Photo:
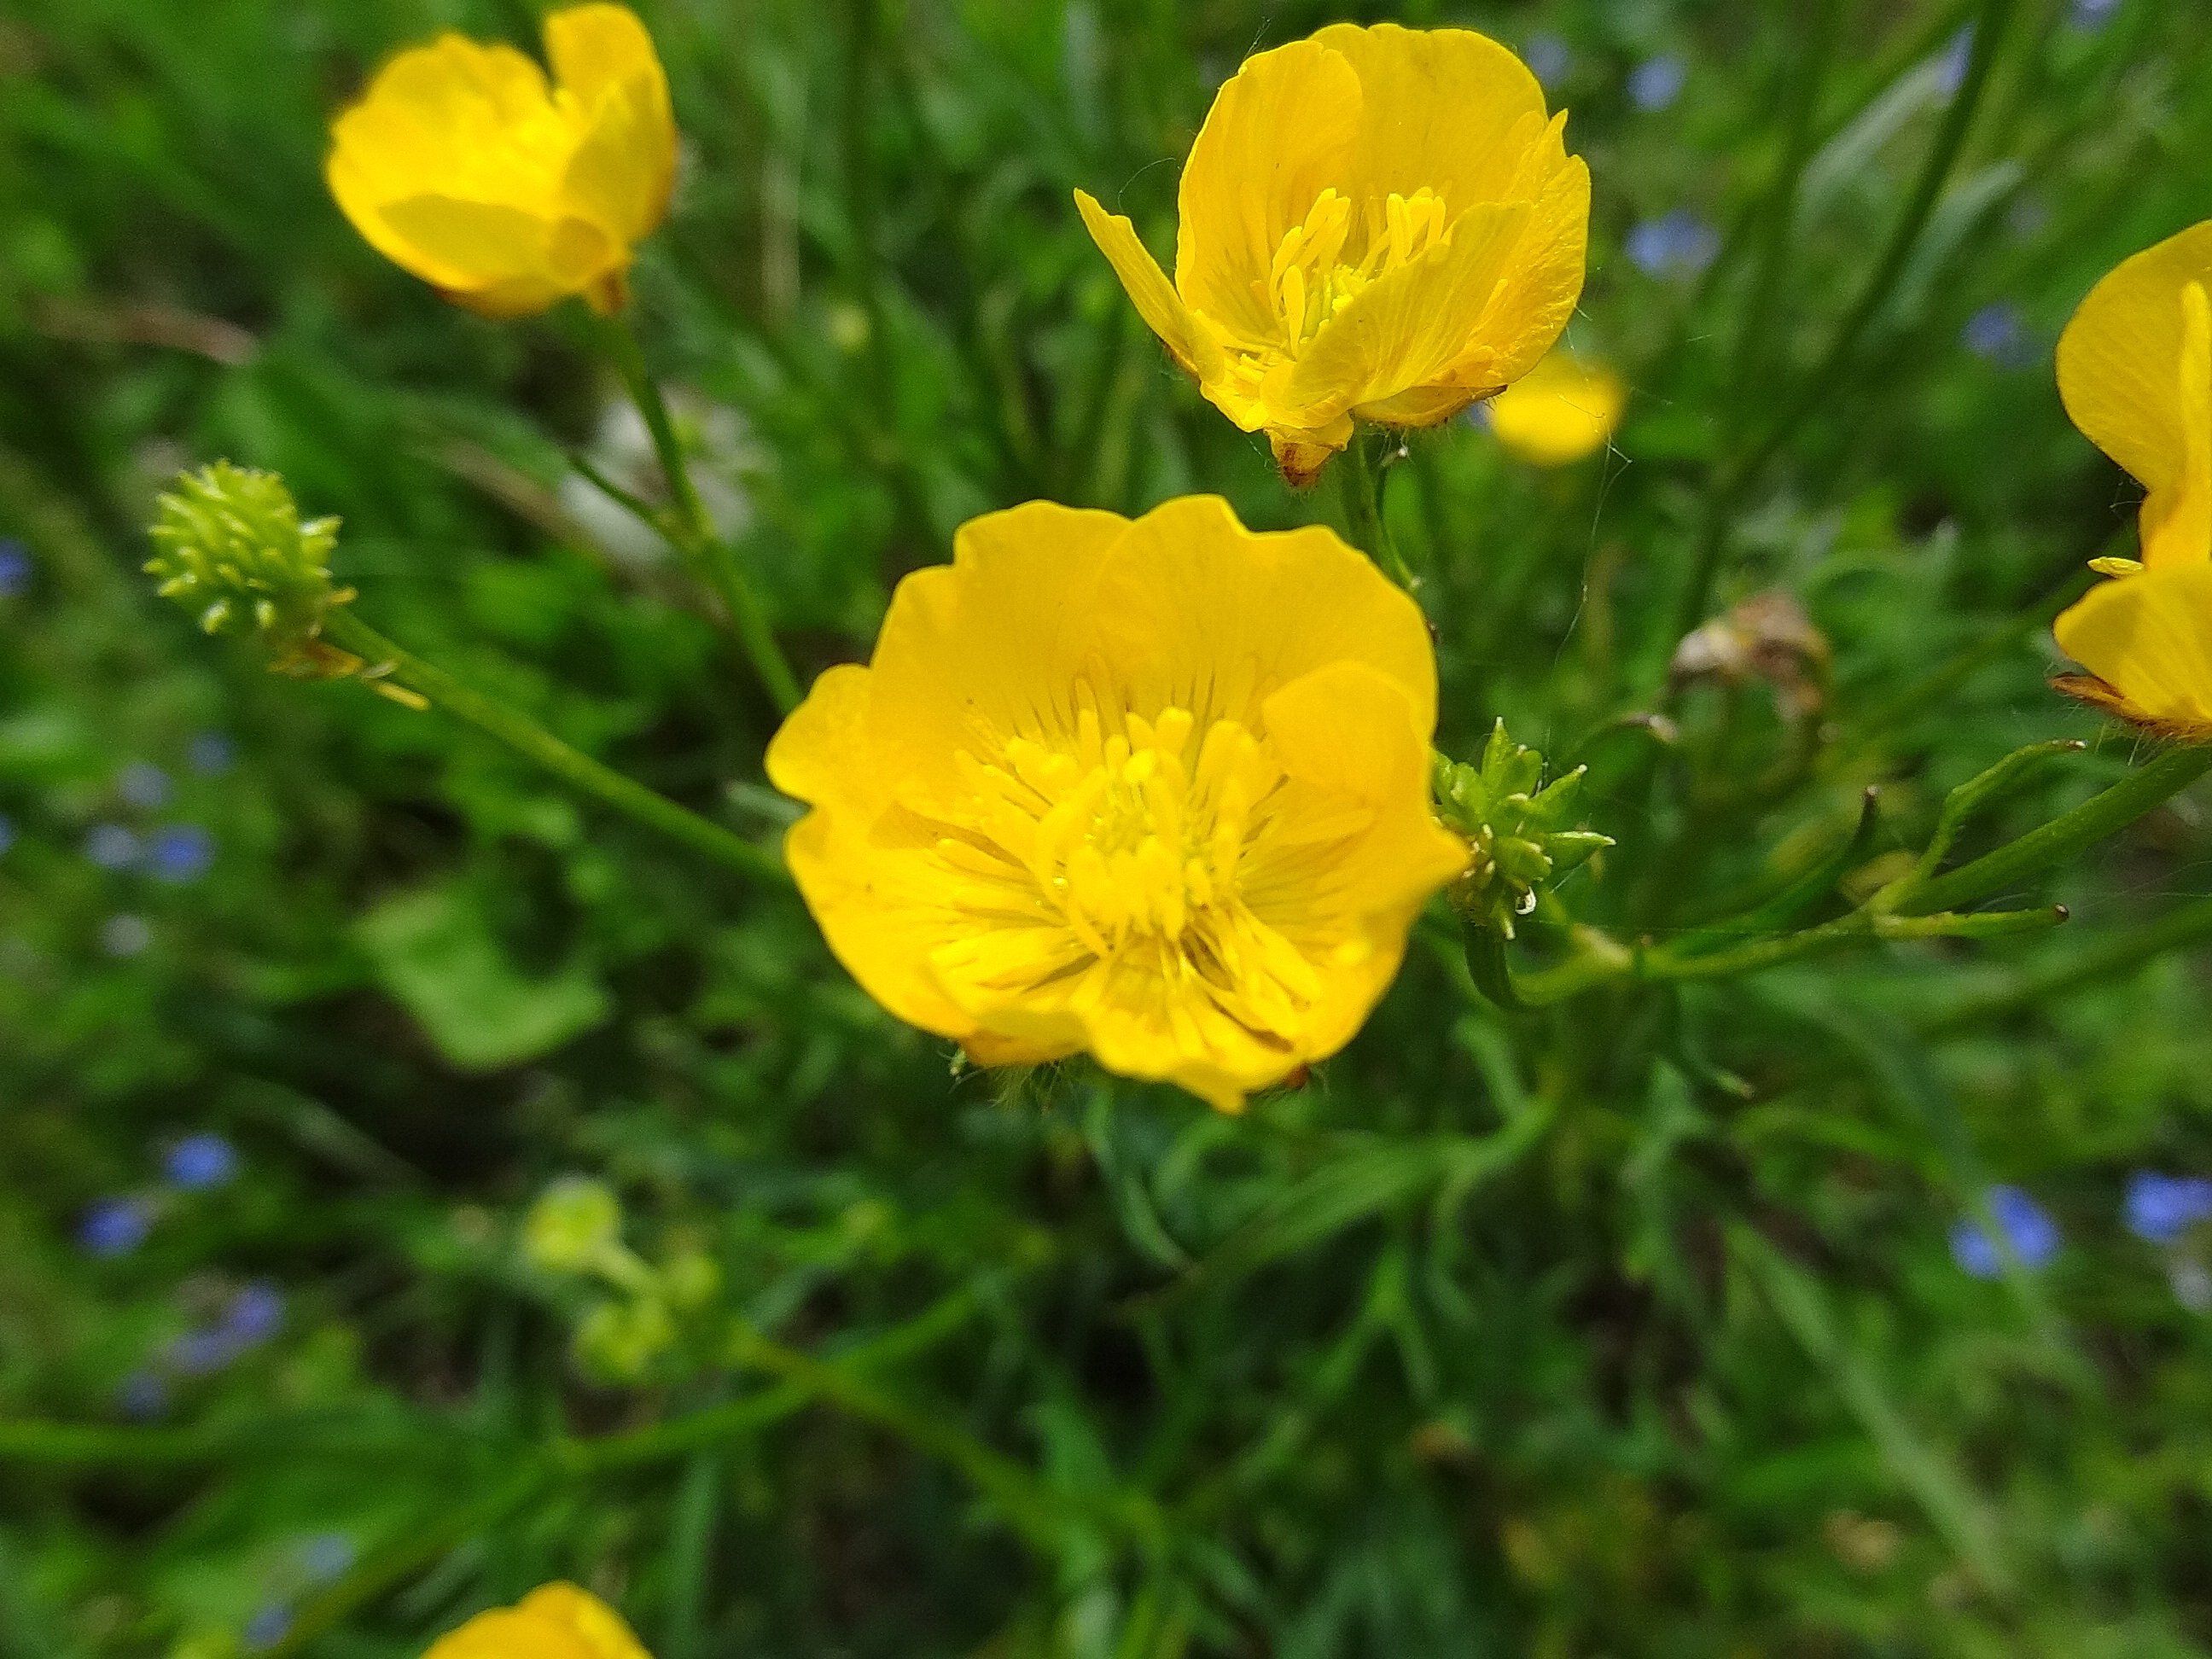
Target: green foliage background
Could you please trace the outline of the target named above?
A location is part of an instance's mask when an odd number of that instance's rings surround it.
[[[635,775],[767,842],[787,817],[758,770],[773,718],[678,570],[602,531],[562,477],[619,395],[575,316],[496,327],[447,308],[359,242],[319,185],[324,121],[384,53],[444,27],[528,39],[525,0],[10,0],[0,15],[0,530],[31,551],[28,589],[0,601],[0,1656],[410,1655],[473,1610],[568,1576],[617,1601],[662,1659],[735,1656],[2177,1656],[2212,1646],[2212,1329],[2168,1285],[2205,1241],[2154,1249],[2121,1224],[2130,1170],[2212,1171],[2212,1031],[2203,1016],[2208,829],[2186,796],[2057,879],[2071,927],[2014,945],[1887,946],[1705,984],[1620,988],[1514,1016],[1476,995],[1441,915],[1353,1049],[1239,1121],[1079,1068],[1007,1084],[878,1013],[829,958],[804,911],[568,799],[501,750],[350,686],[283,682],[155,602],[137,574],[154,489],[216,456],[283,471],[308,511],[344,516],[337,568],[374,624]],[[1448,748],[1468,757],[1492,724],[1592,769],[1588,817],[1623,845],[1562,890],[1582,912],[1662,939],[1810,866],[1881,788],[1870,862],[1924,845],[1942,794],[2023,743],[2088,739],[1969,834],[1974,853],[2123,774],[2132,744],[2046,690],[2048,619],[2095,553],[2129,548],[2133,490],[2063,421],[2048,349],[2086,288],[2118,258],[2212,212],[2212,16],[2191,0],[1601,0],[1350,6],[1199,0],[647,0],[690,149],[678,210],[638,273],[647,353],[690,403],[750,567],[805,672],[861,654],[898,574],[942,558],[963,518],[1039,495],[1129,511],[1204,488],[1263,527],[1328,517],[1170,371],[1077,222],[1069,191],[1091,187],[1169,247],[1177,167],[1214,88],[1247,52],[1342,16],[1474,25],[1569,51],[1553,88],[1596,180],[1591,281],[1573,342],[1621,365],[1637,395],[1613,455],[1556,475],[1516,467],[1469,422],[1418,440],[1389,509],[1441,635]],[[671,1345],[614,1381],[571,1343],[617,1292],[524,1259],[520,1218],[550,1181],[584,1171],[613,1184],[636,1255],[693,1279]],[[1669,691],[1665,672],[1704,538],[1718,528],[1715,609],[1769,589],[1794,594],[1834,648],[1830,698],[1794,729],[1762,684]],[[1994,1181],[2029,1189],[2065,1233],[2051,1265],[1983,1282],[1954,1265],[1947,1234]],[[1972,20],[1995,53],[1972,128],[1895,279],[1867,289],[1936,144]],[[220,848],[205,880],[168,886],[87,860],[94,824],[204,823]],[[282,1330],[211,1375],[183,1374],[173,1343],[254,1281],[282,1288]],[[1709,273],[1653,277],[1625,255],[1630,228],[1681,208],[1724,233]],[[204,1129],[229,1137],[244,1166],[218,1193],[165,1191],[162,1150]],[[149,1194],[151,1237],[112,1260],[76,1240],[88,1205]],[[1689,65],[1680,102],[1640,112],[1624,77],[1664,52]],[[1961,343],[1969,318],[2015,306],[2024,345],[1992,361]],[[131,762],[177,781],[160,814],[118,800]],[[1792,217],[1776,206],[1800,119],[1810,155]],[[1662,756],[1624,715],[1666,707],[1682,734]],[[129,1379],[165,1378],[161,1420],[132,1419]],[[210,731],[239,750],[219,775],[186,763]],[[116,915],[143,918],[151,943],[117,957]]]

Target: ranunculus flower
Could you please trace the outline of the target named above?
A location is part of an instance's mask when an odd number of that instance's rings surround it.
[[[1550,118],[1536,77],[1503,46],[1465,29],[1414,30],[1388,25],[1328,27],[1310,39],[1253,57],[1219,93],[1182,173],[1175,280],[1171,283],[1124,219],[1078,191],[1083,217],[1146,321],[1218,407],[1245,431],[1267,431],[1285,475],[1303,483],[1349,442],[1356,419],[1407,428],[1435,425],[1510,385],[1540,361],[1569,319],[1583,284],[1589,187],[1586,166],[1564,150],[1564,114]]]
[[[544,27],[554,84],[532,58],[506,45],[481,45],[454,33],[401,53],[380,72],[361,100],[337,120],[326,173],[331,191],[350,221],[378,251],[467,308],[496,318],[532,314],[579,295],[605,315],[623,308],[635,249],[665,218],[676,176],[678,143],[666,78],[644,25],[624,6],[592,3],[551,14]]]
[[[515,1607],[484,1612],[438,1640],[427,1652],[423,1659],[649,1659],[645,1649],[621,1616],[595,1596],[572,1584],[555,1582],[533,1591]]]
[[[954,563],[910,574],[898,587],[870,665],[832,668],[776,737],[768,757],[775,784],[814,809],[788,835],[788,863],[833,949],[864,987],[900,1018],[957,1042],[981,1065],[1039,1063],[1086,1051],[1118,1074],[1175,1082],[1224,1109],[1347,1043],[1395,975],[1415,914],[1466,866],[1469,849],[1431,816],[1427,778],[1437,692],[1431,635],[1414,603],[1326,528],[1255,535],[1216,497],[1172,501],[1138,520],[1040,502],[974,520],[957,535]]]
[[[2141,568],[2106,566],[2116,573],[2057,619],[2058,645],[2088,673],[2060,679],[2061,688],[2150,731],[2199,742],[2212,740],[2212,222],[2208,221],[2127,260],[2097,284],[2066,329],[2058,348],[2058,383],[2068,411],[2081,431],[2148,489],[2140,516]]]
[[[1563,350],[1554,350],[1528,374],[1495,398],[1488,406],[1491,428],[1503,447],[1517,459],[1539,466],[1559,467],[1576,463],[1605,448],[1618,426],[1626,403],[1626,391],[1617,374],[1604,366],[1583,362]]]

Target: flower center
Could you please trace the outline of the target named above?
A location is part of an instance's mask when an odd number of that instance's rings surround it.
[[[1264,822],[1260,809],[1282,776],[1251,732],[1235,720],[1216,720],[1199,739],[1193,714],[1170,707],[1152,721],[1130,713],[1121,732],[1107,732],[1094,710],[1080,711],[1072,750],[1051,748],[1027,737],[1010,739],[995,764],[961,756],[962,769],[982,808],[978,827],[997,853],[1026,870],[1076,936],[1097,957],[1110,957],[1136,940],[1195,946],[1240,897],[1239,867],[1248,843]]]
[[[1286,233],[1274,254],[1268,281],[1268,300],[1292,356],[1301,352],[1329,319],[1371,283],[1422,255],[1449,238],[1446,204],[1426,187],[1408,197],[1392,192],[1385,200],[1368,200],[1361,225],[1362,250],[1357,258],[1347,257],[1353,228],[1353,204],[1333,187],[1322,191],[1303,223]]]

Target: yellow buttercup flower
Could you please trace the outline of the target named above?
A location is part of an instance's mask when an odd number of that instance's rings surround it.
[[[2086,434],[2147,488],[2140,521],[2141,569],[2118,563],[2117,573],[2058,618],[2055,632],[2061,648],[2088,672],[2059,680],[2061,688],[2160,735],[2212,742],[2212,223],[2207,222],[2125,261],[2093,289],[2062,337],[2058,350],[2059,385],[2069,414]]]
[[[434,1644],[423,1659],[649,1659],[646,1650],[622,1617],[596,1597],[571,1583],[556,1583],[534,1590],[516,1606],[483,1613]]]
[[[1429,630],[1415,604],[1326,528],[1255,535],[1216,497],[1174,501],[1139,520],[1038,502],[972,521],[957,536],[954,563],[915,573],[900,584],[870,665],[830,669],[770,745],[770,779],[813,809],[788,835],[787,861],[834,951],[866,990],[905,1021],[952,1039],[981,1065],[1041,1063],[1086,1050],[1118,1074],[1175,1082],[1224,1109],[1347,1043],[1396,973],[1413,917],[1467,865],[1468,847],[1435,822],[1427,791],[1437,678]]]
[[[579,295],[604,315],[623,308],[635,249],[665,218],[676,177],[678,143],[666,78],[644,25],[623,6],[591,3],[551,14],[544,27],[554,84],[531,58],[505,45],[483,46],[453,33],[397,56],[336,124],[325,175],[339,205],[364,237],[386,256],[468,308],[495,318],[532,314]]]
[[[1583,283],[1589,186],[1586,165],[1565,153],[1563,114],[1550,118],[1537,80],[1510,52],[1484,36],[1458,28],[1419,31],[1341,25],[1250,59],[1219,93],[1182,173],[1175,280],[1170,282],[1128,222],[1079,191],[1079,209],[1140,313],[1210,399],[1245,431],[1267,431],[1286,476],[1304,483],[1349,441],[1356,418],[1406,428],[1432,426],[1510,385],[1538,364],[1570,318]]]
[[[1538,466],[1558,467],[1571,465],[1606,448],[1617,428],[1626,403],[1626,389],[1618,376],[1605,366],[1585,363],[1563,350],[1554,350],[1531,371],[1488,404],[1491,428],[1503,447],[1515,457]]]

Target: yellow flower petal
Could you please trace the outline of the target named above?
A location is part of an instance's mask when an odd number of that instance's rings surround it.
[[[1554,351],[1533,371],[1489,404],[1492,428],[1503,447],[1517,458],[1541,467],[1568,465],[1604,450],[1616,428],[1626,405],[1626,390],[1617,375],[1606,368],[1584,364],[1564,351]]]
[[[1588,169],[1565,153],[1563,118],[1548,118],[1537,82],[1504,47],[1467,30],[1341,26],[1253,58],[1222,88],[1184,169],[1174,291],[1128,228],[1081,198],[1085,216],[1145,317],[1212,401],[1244,430],[1266,432],[1286,477],[1304,483],[1351,439],[1356,419],[1397,426],[1431,425],[1525,374],[1548,350],[1571,315],[1583,282],[1589,198]]]
[[[449,35],[398,55],[375,78],[360,101],[335,121],[325,175],[337,204],[372,246],[459,303],[492,315],[524,315],[579,295],[605,310],[618,306],[635,245],[664,217],[675,173],[676,138],[665,77],[641,24],[623,7],[592,4],[552,15],[545,27],[558,85],[520,52]]]
[[[2069,687],[2148,729],[2202,741],[2212,737],[2212,560],[2178,563],[2101,583],[2058,618],[2054,629],[2060,648],[2102,684]]]
[[[2144,561],[2154,564],[2212,558],[2212,325],[2199,295],[2212,281],[2212,222],[2200,224],[2124,262],[2091,291],[2062,336],[2057,357],[2060,390],[2069,415],[2084,434],[2147,488],[2142,525]]]
[[[482,1613],[434,1644],[424,1659],[648,1659],[646,1650],[621,1617],[596,1597],[572,1584],[553,1583],[533,1591],[516,1606]]]
[[[1032,1062],[1087,1048],[1109,1070],[1177,1083],[1224,1109],[1348,1042],[1395,973],[1414,911],[1464,865],[1466,851],[1430,814],[1426,763],[1436,714],[1435,665],[1425,623],[1411,601],[1326,529],[1255,536],[1217,499],[1174,501],[1137,521],[1039,503],[979,520],[961,532],[953,564],[902,581],[870,665],[826,674],[771,746],[771,779],[812,807],[787,842],[793,873],[839,959],[893,1013],[958,1042],[981,1064]]]

